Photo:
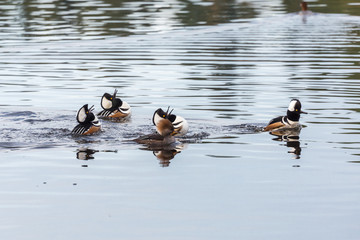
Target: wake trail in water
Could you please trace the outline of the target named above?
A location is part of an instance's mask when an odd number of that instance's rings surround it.
[[[60,147],[75,147],[81,145],[95,146],[100,149],[128,147],[135,144],[132,140],[142,135],[150,134],[155,132],[155,128],[149,121],[149,124],[142,124],[149,120],[138,118],[133,120],[117,122],[114,121],[102,120],[102,128],[101,132],[88,136],[71,135],[72,128],[76,125],[76,121],[72,115],[67,115],[63,114],[59,115],[53,114],[51,118],[45,114],[29,111],[19,111],[17,112],[2,112],[0,115],[2,122],[2,127],[0,133],[0,149],[10,150],[23,149],[36,149]],[[204,121],[189,119],[190,129],[186,136],[177,138],[179,142],[186,143],[200,143],[204,139],[213,136],[224,136],[228,134],[251,134],[261,132],[264,124],[219,125],[215,122],[207,121],[204,125]]]

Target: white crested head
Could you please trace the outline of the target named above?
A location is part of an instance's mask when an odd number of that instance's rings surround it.
[[[167,117],[167,113],[165,112],[160,108],[158,109],[154,112],[152,120],[154,125],[157,125],[158,124],[160,120],[165,119]]]
[[[154,114],[153,117],[153,121],[154,125],[157,125],[161,119],[164,119],[157,114]]]
[[[88,112],[87,105],[85,105],[79,109],[77,113],[77,117],[76,117],[78,122],[81,123],[82,123],[86,120]]]
[[[288,110],[292,112],[293,112],[297,109],[298,109],[299,104],[300,104],[299,100],[295,99],[292,99],[289,105]],[[301,109],[301,104],[300,107]]]
[[[101,100],[101,104],[102,108],[106,110],[111,108],[112,106],[112,99],[107,96],[107,94],[104,94],[104,95]],[[111,95],[110,96],[111,98]]]

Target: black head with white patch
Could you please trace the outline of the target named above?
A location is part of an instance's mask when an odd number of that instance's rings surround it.
[[[122,105],[122,101],[120,98],[116,98],[117,91],[116,88],[113,95],[112,95],[108,93],[104,93],[101,100],[101,106],[104,110],[108,110],[112,111],[117,109]]]
[[[300,117],[300,114],[305,113],[303,114],[307,114],[307,112],[302,111],[301,108],[302,107],[301,102],[297,99],[292,99],[289,105],[287,112],[287,118],[292,121],[299,121]]]
[[[94,108],[94,106],[88,108],[88,104],[85,104],[79,109],[77,113],[77,117],[76,118],[79,123],[84,124],[89,123],[95,120],[96,118],[92,111]]]
[[[173,123],[175,121],[176,117],[176,115],[172,114],[173,109],[169,112],[170,107],[169,106],[166,112],[164,111],[160,108],[158,109],[154,112],[152,120],[154,125],[157,125],[160,120],[163,119],[167,119],[171,122]]]

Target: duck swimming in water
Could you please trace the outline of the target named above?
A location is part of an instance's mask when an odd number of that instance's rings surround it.
[[[301,108],[301,104],[299,100],[297,99],[292,99],[289,105],[286,116],[280,116],[271,120],[268,124],[264,129],[264,131],[271,131],[283,129],[300,128],[301,128],[301,125],[299,124],[300,114],[307,114],[307,112],[302,111]]]
[[[94,109],[93,106],[89,108],[88,109],[88,104],[86,104],[83,106],[78,110],[76,118],[79,124],[72,130],[72,134],[85,135],[89,135],[93,133],[98,132],[101,128],[101,124],[98,119],[94,114],[92,111]]]
[[[168,119],[173,125],[176,131],[177,131],[176,136],[184,136],[188,131],[189,127],[188,123],[183,117],[173,114],[172,115],[173,108],[169,113],[169,109],[170,107],[169,106],[166,112],[165,112],[160,108],[158,109],[154,112],[152,120],[154,125],[156,126],[159,121],[163,119]]]
[[[113,95],[106,93],[102,96],[101,103],[101,107],[104,109],[96,115],[100,116],[98,117],[113,118],[124,118],[130,116],[131,112],[131,108],[129,104],[127,102],[123,101],[119,98],[116,97],[117,91],[118,90],[115,90]]]
[[[147,145],[150,147],[164,147],[168,146],[176,142],[174,135],[178,133],[171,122],[167,119],[161,119],[157,122],[156,127],[157,133],[148,135],[142,136],[134,140],[134,141],[138,143]]]

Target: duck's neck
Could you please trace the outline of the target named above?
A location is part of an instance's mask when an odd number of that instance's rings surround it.
[[[300,114],[297,112],[289,111],[288,109],[287,114],[287,118],[292,121],[296,122],[299,121],[300,117]]]

